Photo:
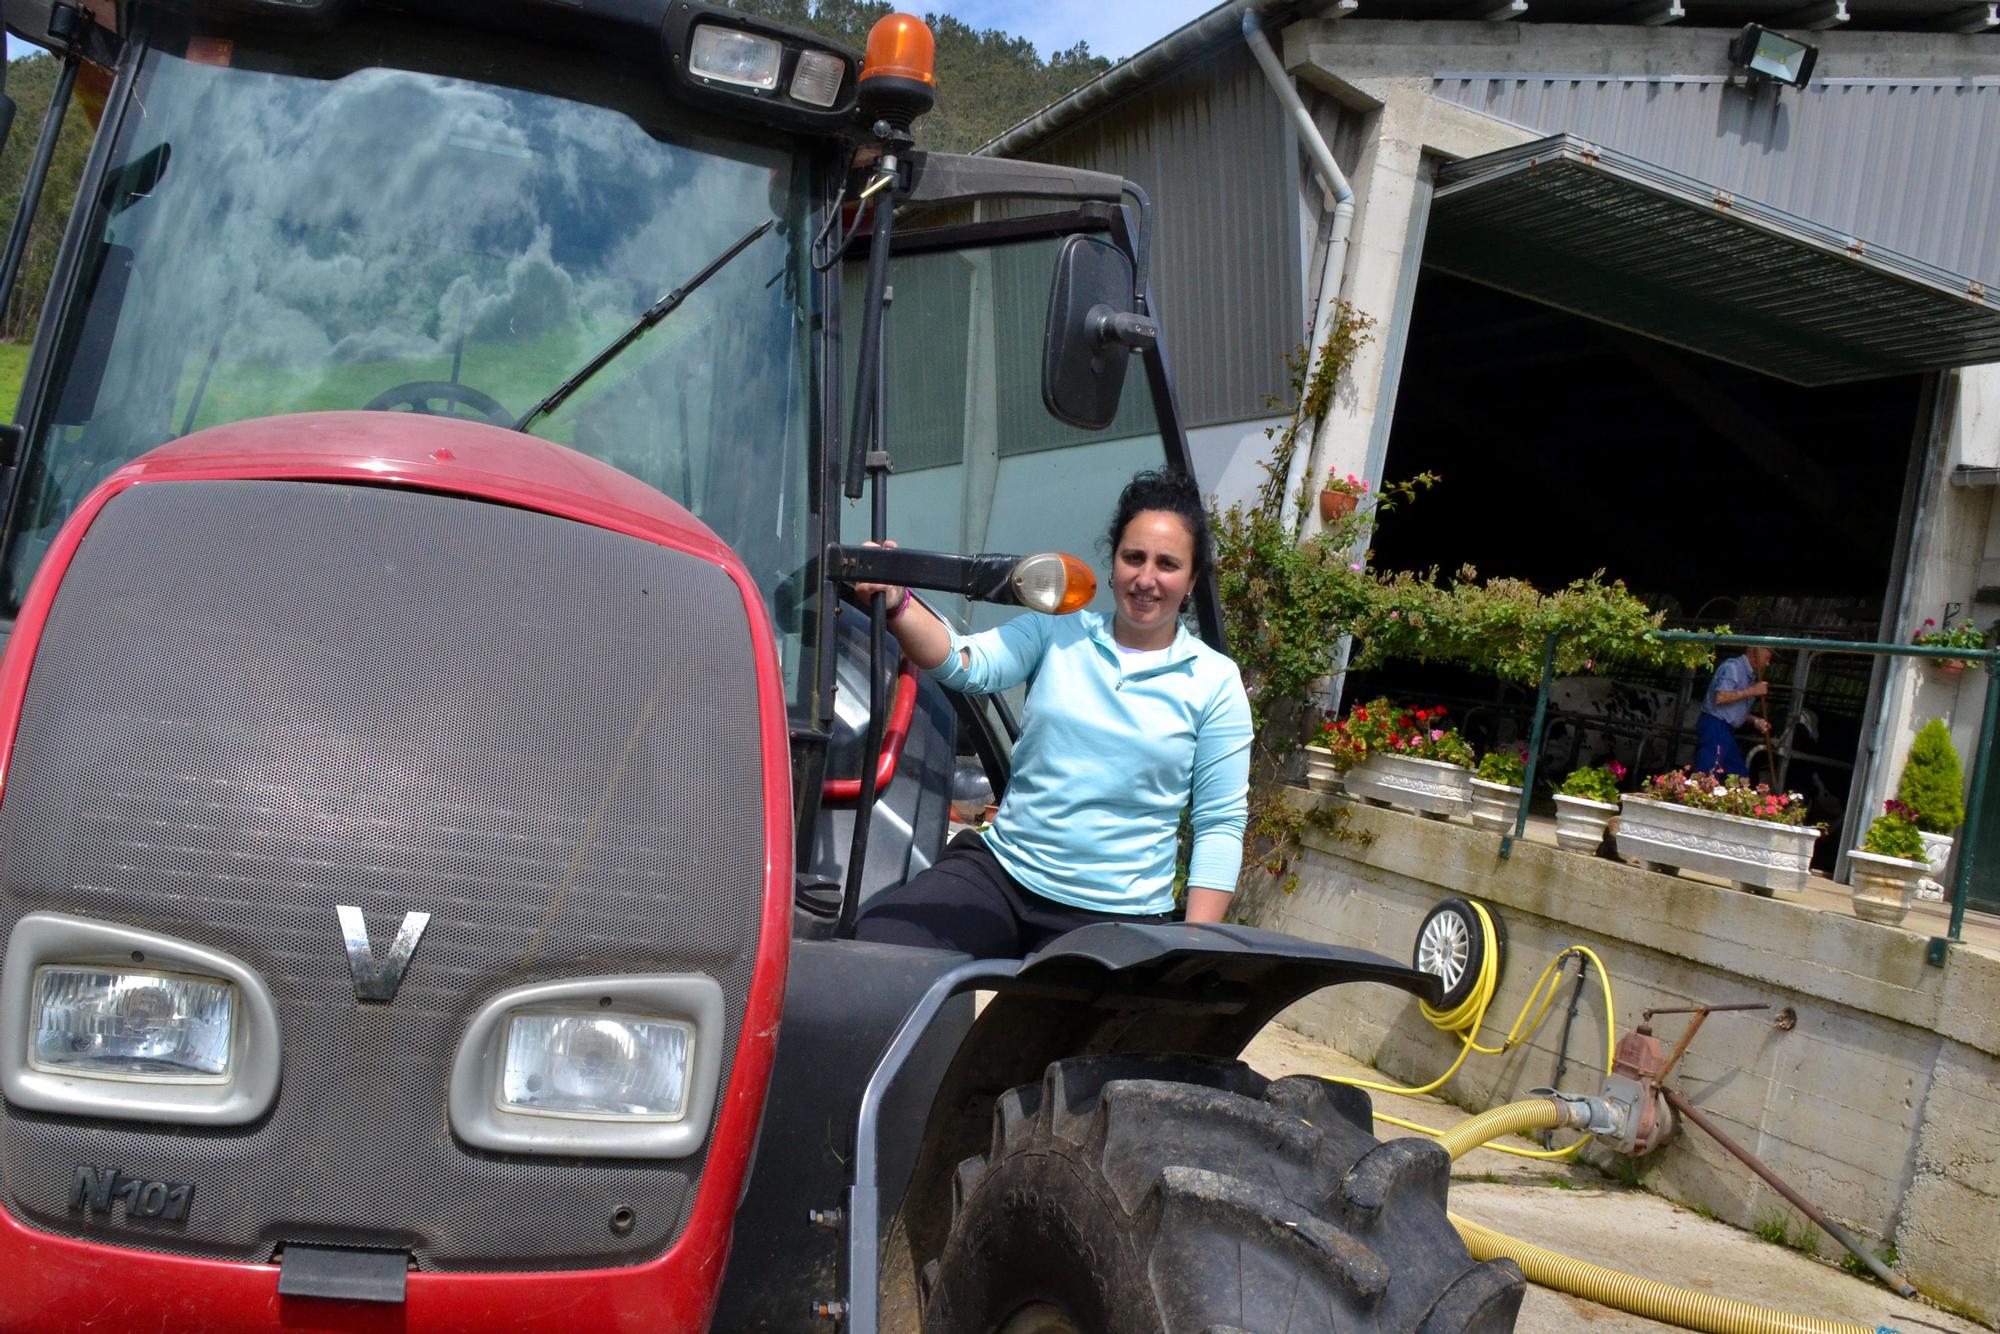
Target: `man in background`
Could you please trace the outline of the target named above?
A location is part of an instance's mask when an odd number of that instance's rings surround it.
[[[1767,696],[1770,684],[1760,678],[1774,658],[1771,649],[1756,646],[1720,664],[1713,675],[1697,723],[1694,768],[1697,772],[1709,771],[1748,776],[1748,768],[1734,735],[1746,720],[1767,737],[1771,728],[1768,718],[1751,715],[1752,701]]]

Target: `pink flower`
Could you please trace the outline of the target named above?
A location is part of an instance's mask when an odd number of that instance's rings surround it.
[[[1359,572],[1363,568],[1361,562],[1352,562],[1348,565],[1351,571]]]
[[[1400,619],[1400,610],[1394,609],[1388,614],[1390,619]]]
[[[1430,739],[1435,742],[1441,740],[1444,734],[1442,730],[1438,729],[1432,729],[1430,733]]]

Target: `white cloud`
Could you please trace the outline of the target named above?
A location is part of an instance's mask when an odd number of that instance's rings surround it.
[[[1128,57],[1214,7],[1214,0],[1063,0],[934,0],[923,8],[947,13],[978,29],[995,28],[1030,40],[1045,57],[1085,40],[1094,54],[1117,60]]]

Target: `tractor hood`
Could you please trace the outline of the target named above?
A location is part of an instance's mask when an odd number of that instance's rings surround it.
[[[130,967],[117,932],[154,941],[161,971],[214,971],[237,987],[238,1015],[269,1021],[236,1031],[238,1063],[275,1091],[233,1120],[122,1107],[116,1079],[10,1080],[0,1120],[0,1266],[17,1273],[90,1265],[97,1245],[123,1246],[121,1290],[146,1301],[148,1266],[204,1260],[203,1292],[275,1301],[279,1256],[315,1245],[406,1257],[412,1304],[433,1273],[538,1270],[535,1298],[559,1302],[573,1280],[602,1312],[678,1309],[698,1321],[733,1216],[768,1076],[786,960],[792,851],[782,688],[768,617],[740,563],[684,509],[612,468],[549,443],[486,426],[403,414],[336,413],[240,423],[190,436],[120,469],[76,512],[40,570],[0,669],[0,933],[16,939],[0,1006],[20,1005],[28,969]],[[676,1014],[707,1077],[669,1151],[634,1157],[588,1117],[542,1117],[505,1150],[470,1121],[492,1118],[496,1081],[456,1087],[476,1034],[504,1034],[509,996],[557,996],[571,1012],[642,1013],[676,988],[717,1000]],[[79,1170],[190,1188],[177,1220],[74,1185]],[[413,952],[389,943],[421,913]]]

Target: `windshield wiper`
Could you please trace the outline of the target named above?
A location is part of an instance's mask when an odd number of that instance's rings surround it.
[[[726,265],[776,225],[776,219],[769,219],[756,226],[720,253],[684,284],[668,293],[643,313],[636,322],[551,394],[520,418],[514,429],[525,432],[536,419],[553,411],[640,336],[662,321]]]

